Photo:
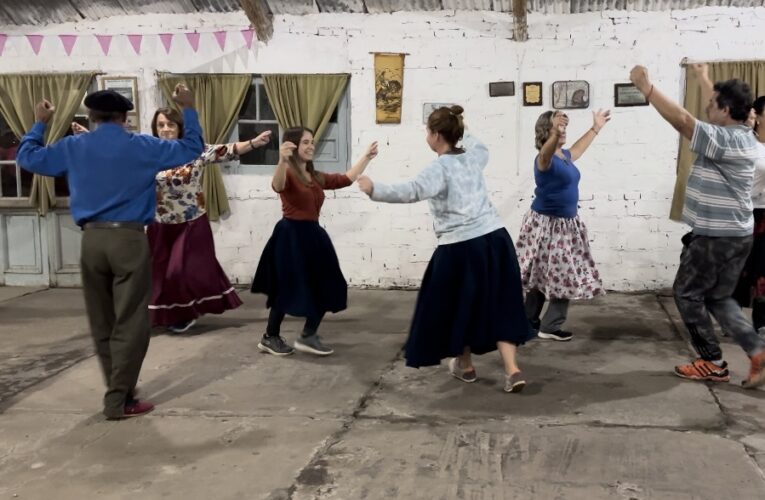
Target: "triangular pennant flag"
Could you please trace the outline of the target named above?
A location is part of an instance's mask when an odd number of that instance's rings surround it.
[[[214,36],[219,45],[221,49],[221,50],[225,50],[225,45],[227,36],[227,32],[225,31],[216,31],[218,32],[214,32]]]
[[[241,32],[244,38],[246,45],[248,48],[252,48],[253,41],[255,33],[253,29],[247,28],[249,29],[242,30]]]
[[[6,42],[8,37],[4,34],[0,34],[0,57],[3,54]]]
[[[199,47],[199,43],[200,35],[199,33],[194,32],[192,33],[186,33],[187,40],[188,40],[194,52],[197,52]]]
[[[26,35],[26,36],[35,54],[38,55],[41,48],[41,45],[43,40],[43,36],[39,35]]]
[[[78,36],[76,35],[58,35],[62,43],[67,56],[70,56],[74,45],[76,43]]]
[[[95,35],[96,38],[105,56],[109,54],[110,46],[112,39],[112,35]]]
[[[159,35],[159,37],[168,55],[170,51],[173,38],[174,34],[164,33]]]
[[[128,39],[134,50],[136,54],[140,54],[141,46],[143,35],[138,34],[138,35],[134,34],[132,35],[128,35]]]

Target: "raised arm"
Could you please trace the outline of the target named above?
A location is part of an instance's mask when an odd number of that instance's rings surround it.
[[[355,182],[363,173],[373,158],[374,159],[378,153],[378,143],[375,141],[368,146],[363,156],[353,165],[351,169],[347,171],[345,175],[349,178],[351,182]]]
[[[16,161],[21,168],[34,173],[49,176],[63,176],[67,170],[67,163],[63,152],[64,140],[46,147],[44,143],[44,136],[47,124],[55,111],[55,106],[46,99],[36,105],[35,110],[36,122],[32,128],[22,139],[17,154]]]
[[[542,172],[549,170],[551,166],[553,156],[557,149],[560,136],[564,132],[568,122],[568,117],[562,113],[557,113],[553,115],[552,122],[552,126],[550,130],[548,138],[541,148],[537,160],[537,168]]]
[[[276,192],[280,192],[285,189],[287,178],[287,169],[290,168],[290,163],[292,156],[298,147],[293,143],[288,141],[281,144],[280,149],[280,158],[272,178],[272,187]]]
[[[591,144],[600,131],[610,119],[610,110],[603,110],[601,109],[596,112],[593,112],[593,126],[569,149],[573,162],[580,158]]]
[[[696,119],[686,110],[679,105],[668,98],[651,83],[646,68],[642,66],[635,66],[630,73],[630,80],[654,107],[664,119],[684,137],[690,140],[693,134],[696,124]]]
[[[446,181],[441,164],[436,159],[414,179],[410,181],[393,185],[387,185],[379,183],[375,184],[368,177],[363,176],[358,179],[360,189],[369,196],[372,200],[391,203],[412,203],[435,197],[446,189]]]
[[[154,163],[158,171],[161,171],[191,162],[200,157],[204,150],[204,142],[197,112],[194,108],[194,100],[192,92],[182,84],[178,84],[173,95],[173,100],[183,108],[184,128],[184,137],[177,140],[161,140],[157,138],[144,136],[148,145],[147,152],[152,155]]]
[[[702,103],[708,103],[713,98],[714,92],[714,84],[709,76],[708,69],[708,65],[705,63],[696,63],[694,64],[690,64],[689,66],[696,78],[700,86],[701,100]]]
[[[465,153],[472,158],[473,163],[480,165],[481,168],[485,168],[488,163],[489,157],[489,152],[487,147],[473,135],[466,131],[462,140],[462,145],[465,150]]]

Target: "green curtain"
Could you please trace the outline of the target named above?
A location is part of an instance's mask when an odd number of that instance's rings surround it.
[[[320,140],[341,97],[349,78],[349,74],[273,74],[263,76],[264,85],[272,108],[281,127],[288,128],[302,125],[313,130],[316,142]]]
[[[0,111],[14,133],[21,137],[31,128],[35,121],[34,110],[35,104],[44,99],[51,101],[56,109],[51,121],[46,128],[45,143],[50,144],[58,140],[67,133],[75,113],[81,104],[85,94],[95,75],[94,71],[87,73],[59,74],[0,74]],[[38,209],[40,215],[45,215],[56,203],[54,178],[34,175],[30,198],[30,204]]]
[[[714,82],[737,78],[746,82],[751,86],[754,97],[765,95],[765,61],[735,61],[731,62],[719,62],[709,63],[709,78]],[[690,151],[688,140],[681,138],[677,169],[677,174],[671,210],[670,219],[678,221],[682,219],[682,214],[687,184],[695,154]],[[684,107],[693,115],[702,120],[707,120],[704,111],[707,103],[701,101],[701,94],[699,85],[694,77],[686,77]]]
[[[159,78],[159,85],[166,99],[172,107],[178,108],[172,100],[172,96],[175,86],[179,83],[183,83],[193,92],[205,140],[209,144],[218,144],[227,143],[229,133],[238,117],[238,115],[252,81],[252,75],[246,74],[176,74],[160,73]],[[209,220],[218,220],[220,216],[230,211],[228,200],[222,176],[218,165],[209,165],[203,170],[202,183]]]

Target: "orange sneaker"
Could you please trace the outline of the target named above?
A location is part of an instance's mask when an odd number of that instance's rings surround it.
[[[731,379],[727,367],[727,363],[723,361],[722,366],[718,366],[712,362],[701,359],[698,359],[689,364],[676,366],[674,370],[675,374],[680,377],[693,380],[721,382],[727,382]]]
[[[750,358],[751,364],[749,375],[742,383],[742,387],[746,389],[752,389],[764,384],[765,384],[765,351],[763,351],[758,354]]]

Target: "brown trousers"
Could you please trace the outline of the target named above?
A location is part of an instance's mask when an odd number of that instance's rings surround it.
[[[133,394],[150,340],[150,326],[148,308],[151,290],[151,276],[150,253],[147,237],[142,231],[122,228],[85,229],[82,240],[81,271],[86,308],[92,335],[107,387],[104,399],[104,414],[108,417],[122,417],[126,401]]]

